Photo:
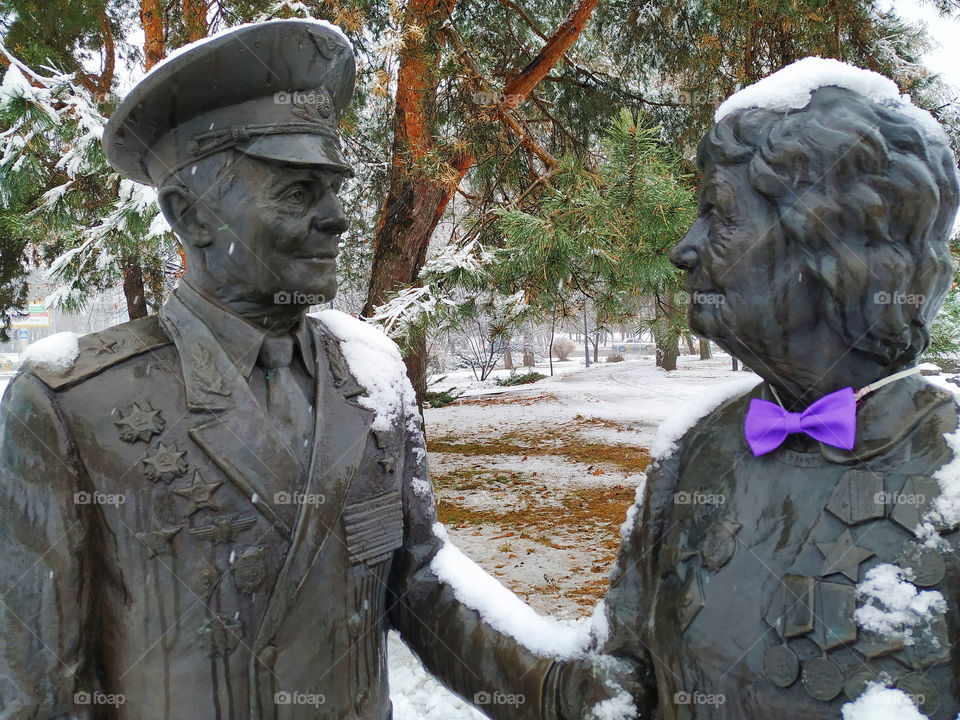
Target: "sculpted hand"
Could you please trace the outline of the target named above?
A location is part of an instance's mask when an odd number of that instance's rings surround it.
[[[615,718],[625,720],[638,717],[636,708],[644,707],[647,689],[640,681],[640,667],[631,661],[606,655],[591,655],[576,660],[564,661],[558,682],[560,720],[599,720],[603,718]]]

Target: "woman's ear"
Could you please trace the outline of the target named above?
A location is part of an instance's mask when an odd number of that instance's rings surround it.
[[[207,224],[201,218],[197,208],[198,202],[191,192],[184,188],[172,185],[159,189],[158,196],[158,202],[163,213],[168,222],[181,241],[194,247],[201,248],[209,246],[213,240]]]

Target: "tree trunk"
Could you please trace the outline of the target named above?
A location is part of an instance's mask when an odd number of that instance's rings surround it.
[[[699,354],[701,360],[707,360],[712,358],[712,353],[709,340],[699,339]]]
[[[144,68],[147,72],[165,56],[164,43],[163,7],[160,0],[141,0],[141,22],[144,33]]]
[[[455,188],[449,189],[446,183],[427,174],[420,165],[432,148],[441,40],[439,29],[452,12],[455,0],[409,0],[405,9],[404,29],[420,28],[422,32],[405,34],[405,42],[400,53],[395,113],[391,172],[387,195],[382,208],[374,244],[373,261],[367,299],[362,314],[368,317],[396,291],[414,285],[425,260],[430,238]],[[425,337],[413,343],[405,362],[420,405],[425,387]]]
[[[399,61],[390,180],[375,239],[370,283],[363,314],[368,317],[394,292],[414,285],[425,260],[429,241],[462,179],[476,160],[469,150],[449,159],[449,173],[432,173],[423,168],[423,161],[437,150],[433,130],[440,72],[441,28],[453,11],[455,0],[409,0],[405,10],[404,29],[419,28],[419,32],[406,34]],[[513,107],[523,101],[576,40],[598,0],[577,0],[573,10],[533,60],[505,86],[503,92]],[[425,386],[425,378],[410,377],[415,388]],[[424,362],[408,363],[408,370],[426,366]]]
[[[503,364],[505,369],[510,370],[514,370],[514,365],[513,361],[512,352],[509,339],[506,339],[505,342],[504,359]]]
[[[182,9],[184,22],[187,32],[188,42],[192,42],[206,37],[208,30],[207,26],[206,13],[207,3],[203,0],[182,0]]]
[[[583,309],[583,335],[584,353],[585,367],[589,368],[590,366],[589,339],[587,317],[586,302]]]
[[[148,313],[145,295],[145,289],[142,268],[138,258],[130,255],[121,260],[123,283],[123,289],[127,305],[128,315],[130,320],[147,317]]]
[[[160,0],[141,0],[140,16],[144,35],[144,70],[148,71],[165,56],[164,39],[164,12]],[[121,259],[122,284],[128,311],[128,316],[131,320],[146,317],[148,313],[145,291],[144,272],[140,257],[129,255]]]
[[[679,336],[673,333],[669,333],[665,340],[662,350],[661,360],[659,364],[664,370],[673,371],[677,369],[677,361],[679,354]]]
[[[418,338],[411,346],[410,350],[404,359],[404,363],[407,370],[407,374],[410,379],[416,394],[419,409],[422,415],[423,407],[422,399],[426,390],[426,375],[427,363],[426,338]]]
[[[555,335],[556,318],[554,313],[551,317],[551,326],[549,346],[548,351],[550,372],[550,376],[553,376],[554,372],[553,363],[553,350]]]
[[[110,91],[114,77],[116,60],[115,42],[109,16],[104,8],[101,17],[101,31],[103,35],[103,46],[104,60],[101,73],[96,82],[96,92],[98,101],[103,102],[106,96]]]
[[[654,337],[657,348],[657,365],[668,371],[676,370],[680,346],[680,333],[677,329],[677,317],[680,311],[671,304],[667,304],[663,311],[664,315],[659,322],[654,325]]]

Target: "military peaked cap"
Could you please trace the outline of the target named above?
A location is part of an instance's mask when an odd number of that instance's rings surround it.
[[[352,46],[336,26],[317,20],[279,20],[241,26],[182,48],[158,65],[128,93],[108,122],[102,139],[107,160],[119,173],[138,182],[159,186],[173,173],[199,159],[231,147],[249,155],[287,163],[328,166],[339,171],[353,173],[342,153],[337,127],[353,93],[356,69]]]

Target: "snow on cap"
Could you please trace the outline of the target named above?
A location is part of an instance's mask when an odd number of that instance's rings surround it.
[[[341,27],[326,20],[310,18],[293,18],[287,19],[277,18],[259,22],[245,23],[229,27],[182,46],[172,51],[149,70],[145,77],[154,73],[174,59],[196,48],[209,42],[256,25],[262,25],[266,23],[280,22],[287,23],[304,23],[313,26],[325,27],[337,33],[353,52],[354,46]]]
[[[830,86],[848,89],[882,105],[897,109],[912,117],[923,129],[929,139],[947,143],[947,137],[940,123],[928,112],[914,105],[908,95],[901,95],[897,86],[892,80],[877,73],[850,65],[835,59],[812,56],[800,60],[737,92],[720,105],[713,117],[718,124],[724,117],[738,110],[760,108],[778,112],[788,112],[806,107],[817,89]]]

